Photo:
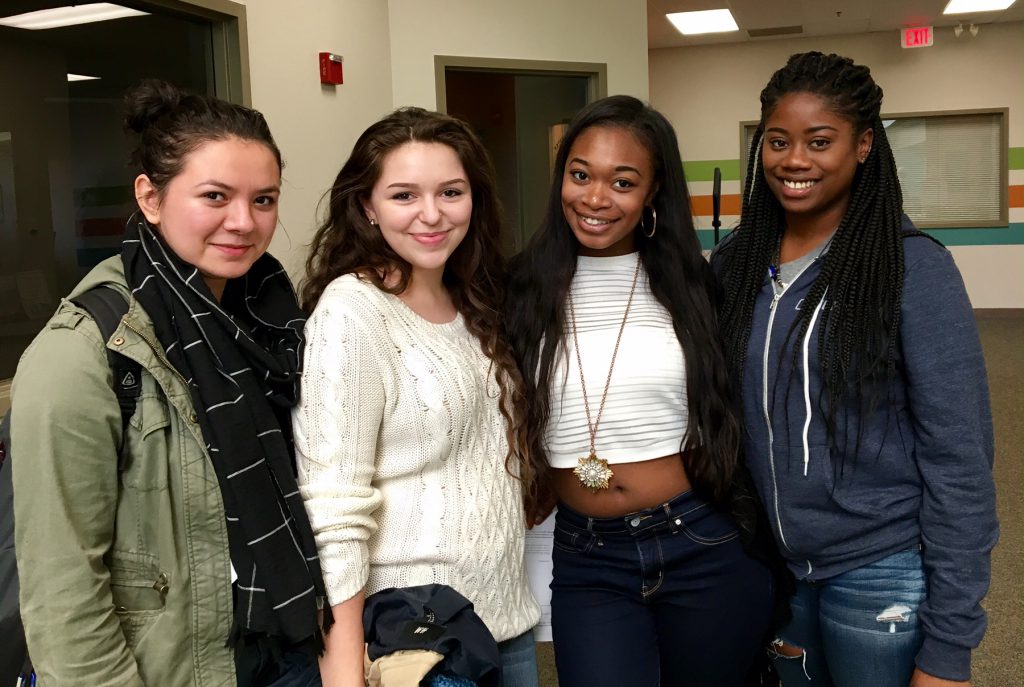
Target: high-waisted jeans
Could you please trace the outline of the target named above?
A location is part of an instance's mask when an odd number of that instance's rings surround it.
[[[659,506],[615,518],[590,518],[560,504],[555,520],[552,595],[552,626],[557,669],[560,687],[730,687],[741,684],[766,638],[773,599],[772,578],[767,568],[744,553],[734,520],[688,491]]]

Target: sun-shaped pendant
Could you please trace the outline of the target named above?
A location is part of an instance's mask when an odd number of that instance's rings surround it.
[[[578,465],[573,471],[580,481],[581,485],[596,492],[600,490],[609,488],[609,481],[614,475],[607,460],[599,458],[592,451],[589,456],[578,458]]]

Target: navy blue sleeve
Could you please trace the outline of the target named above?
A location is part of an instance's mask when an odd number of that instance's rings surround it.
[[[920,525],[924,549],[924,564],[928,582],[927,597],[919,612],[925,638],[915,663],[923,672],[949,680],[969,680],[972,651],[980,642],[986,627],[986,615],[980,604],[990,585],[990,553],[998,538],[994,484],[992,479],[993,433],[986,370],[972,308],[961,277],[949,252],[923,238],[910,238],[906,240],[907,264],[901,314],[901,338],[909,407],[915,427],[915,454],[923,485]]]

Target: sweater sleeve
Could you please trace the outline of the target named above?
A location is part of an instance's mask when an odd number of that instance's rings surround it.
[[[929,245],[926,257],[908,265],[903,296],[901,335],[910,410],[915,428],[915,455],[923,483],[922,502],[919,518],[924,550],[924,564],[928,582],[927,596],[919,611],[925,637],[915,663],[927,674],[950,680],[969,680],[971,652],[980,642],[986,627],[986,615],[980,604],[990,585],[990,554],[998,537],[994,484],[992,476],[993,432],[985,366],[973,312],[961,277],[949,252]]]
[[[306,325],[306,350],[301,399],[293,414],[293,421],[299,484],[318,548],[328,597],[331,604],[336,605],[352,597],[366,585],[369,572],[367,539],[378,529],[373,515],[381,500],[380,491],[373,486],[376,464],[377,439],[385,405],[384,383],[366,324],[343,294],[328,289]]]
[[[143,683],[115,611],[109,570],[103,559],[113,543],[118,498],[117,446],[121,435],[121,418],[101,335],[91,319],[69,307],[55,316],[22,357],[13,386],[12,443],[17,449],[12,455],[16,551],[21,586],[20,595],[21,612],[28,646],[41,684],[77,684],[142,687]]]

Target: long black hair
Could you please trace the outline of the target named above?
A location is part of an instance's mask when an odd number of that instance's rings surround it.
[[[791,56],[785,67],[775,72],[760,95],[761,118],[751,146],[741,221],[722,253],[724,292],[721,315],[728,360],[734,380],[741,380],[750,334],[754,304],[785,226],[783,209],[767,186],[760,156],[765,122],[783,97],[798,93],[815,94],[833,112],[852,124],[855,140],[869,129],[873,130],[872,148],[853,176],[848,207],[824,257],[822,269],[811,288],[788,335],[795,340],[792,354],[795,360],[815,310],[827,294],[827,307],[821,309],[818,341],[829,438],[837,445],[837,419],[852,401],[858,404],[857,413],[870,414],[894,377],[904,273],[904,257],[901,227],[902,195],[893,156],[880,116],[883,91],[873,80],[868,68],[839,55],[810,52]]]
[[[720,502],[730,495],[740,442],[739,427],[730,402],[728,375],[713,304],[713,280],[695,232],[688,193],[675,132],[664,116],[631,96],[612,96],[587,105],[572,121],[558,148],[545,217],[526,249],[513,262],[507,299],[507,327],[526,387],[528,399],[528,435],[530,454],[538,476],[548,470],[543,438],[549,417],[552,374],[557,352],[564,347],[566,298],[575,272],[579,245],[562,212],[561,191],[568,155],[575,140],[590,127],[623,128],[635,136],[650,154],[658,190],[650,202],[657,214],[657,229],[654,238],[648,238],[643,231],[635,230],[635,244],[646,269],[652,294],[669,312],[685,357],[688,410],[688,429],[679,451],[686,453],[685,467],[693,488],[711,501]]]

